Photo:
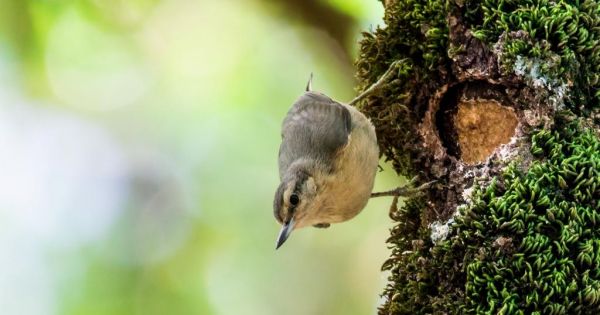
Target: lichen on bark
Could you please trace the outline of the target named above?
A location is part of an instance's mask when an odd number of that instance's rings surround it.
[[[375,124],[381,151],[400,175],[418,176],[422,182],[437,181],[421,196],[407,200],[404,206],[390,213],[396,224],[389,239],[393,253],[382,268],[391,272],[380,314],[581,314],[600,313],[600,231],[600,170],[600,4],[595,1],[551,1],[385,0],[385,25],[363,36],[357,68],[361,91],[373,83],[394,61],[402,64],[394,78],[378,95],[369,98],[359,107]]]

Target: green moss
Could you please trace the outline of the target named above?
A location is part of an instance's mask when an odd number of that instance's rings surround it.
[[[438,69],[448,64],[446,48],[448,44],[448,29],[446,21],[447,5],[444,1],[397,1],[395,5],[387,8],[384,20],[389,27],[377,29],[373,34],[365,33],[361,45],[360,57],[357,62],[358,76],[361,81],[361,90],[372,84],[389,68],[391,62],[400,61],[402,65],[396,80],[382,91],[385,98],[384,107],[363,106],[363,110],[373,121],[378,133],[382,152],[393,161],[395,168],[405,174],[415,174],[411,160],[414,153],[410,149],[418,114],[411,103],[421,87],[422,91],[433,90],[440,86],[443,80],[438,73]]]
[[[489,44],[497,43],[501,35],[523,30],[527,37],[517,36],[508,36],[500,48],[503,53],[502,63],[507,71],[512,71],[511,66],[519,55],[540,60],[542,64],[555,64],[550,61],[551,56],[557,56],[559,61],[555,67],[542,68],[542,74],[551,78],[560,78],[567,84],[573,84],[571,98],[567,105],[576,112],[583,113],[600,106],[600,3],[596,1],[563,1],[541,0],[511,1],[499,0],[473,1],[465,1],[464,15],[468,24],[479,39]]]
[[[399,174],[412,176],[419,173],[427,180],[436,179],[443,188],[432,188],[426,196],[408,201],[403,208],[392,213],[397,225],[391,232],[392,255],[383,268],[392,272],[385,294],[389,301],[380,309],[382,314],[600,314],[600,143],[596,130],[588,129],[552,116],[565,111],[569,117],[577,117],[598,129],[600,104],[600,1],[500,0],[386,0],[385,26],[364,34],[357,65],[361,91],[372,84],[397,60],[402,64],[395,79],[383,88],[380,95],[368,98],[361,108],[372,120],[377,130],[381,151],[390,159]],[[430,223],[448,215],[460,198],[464,182],[454,183],[462,174],[455,169],[469,168],[453,157],[444,156],[442,161],[437,160],[444,149],[425,146],[418,129],[434,95],[446,86],[456,86],[460,80],[487,80],[513,98],[510,105],[523,117],[519,131],[529,136],[534,161],[527,165],[525,156],[514,162],[485,187],[475,187],[471,203],[461,208],[448,238],[435,244],[431,240]],[[526,112],[550,116],[539,121],[554,122],[553,131],[529,128]],[[436,114],[436,120],[448,117]],[[448,122],[436,121],[441,127]]]
[[[390,239],[395,245],[392,257],[384,267],[392,271],[391,282],[386,291],[388,302],[381,308],[381,314],[529,314],[600,314],[600,140],[592,130],[579,127],[577,123],[559,124],[554,131],[541,130],[533,133],[531,153],[537,158],[523,171],[514,163],[486,187],[476,188],[470,205],[462,208],[447,239],[437,244],[428,241],[429,229],[419,224],[418,213],[423,201],[411,201],[396,213],[399,222]]]
[[[442,85],[457,83],[451,58],[464,51],[464,43],[451,43],[448,22],[450,16],[457,18],[473,35],[498,56],[501,75],[507,77],[517,74],[523,77],[524,84],[545,88],[560,96],[550,96],[552,106],[562,106],[579,116],[589,117],[600,109],[600,1],[506,0],[398,0],[388,1],[384,18],[386,26],[377,28],[373,33],[364,33],[357,65],[357,76],[360,81],[360,91],[374,83],[388,68],[392,62],[400,60],[406,68],[383,90],[380,98],[371,97],[368,104],[363,104],[363,110],[373,121],[376,126],[382,151],[393,163],[396,170],[402,175],[414,175],[418,170],[414,162],[419,153],[414,144],[415,126],[421,121],[429,99]],[[522,106],[528,106],[526,101]]]

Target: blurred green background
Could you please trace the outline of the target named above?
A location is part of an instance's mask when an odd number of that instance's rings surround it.
[[[314,88],[342,101],[354,97],[353,64],[361,31],[380,25],[383,8],[379,2],[370,0],[321,0],[293,1],[223,0],[0,0],[0,286],[0,314],[25,314],[375,314],[386,277],[379,268],[389,254],[385,242],[391,224],[386,212],[392,199],[372,200],[364,212],[352,221],[323,230],[310,228],[296,231],[279,251],[273,250],[279,227],[272,215],[272,198],[278,183],[277,160],[281,121],[292,102],[302,93],[310,71],[315,73]],[[401,183],[388,168],[377,176],[376,190],[389,189]]]

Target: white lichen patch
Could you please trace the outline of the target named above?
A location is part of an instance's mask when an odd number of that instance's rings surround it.
[[[513,68],[514,73],[519,76],[523,77],[529,81],[532,87],[548,90],[548,103],[553,106],[554,110],[561,110],[564,106],[564,99],[568,90],[568,84],[559,78],[552,78],[543,73],[542,68],[544,64],[547,68],[552,66],[547,63],[552,62],[552,58],[542,60],[537,58],[528,58],[521,56],[517,56]]]
[[[471,198],[474,188],[472,185],[471,187],[464,189],[462,193],[462,197],[463,199],[466,203],[470,203],[471,202]]]
[[[504,162],[512,160],[517,156],[519,155],[519,149],[517,145],[517,142],[523,137],[519,135],[514,135],[507,144],[504,144],[499,147],[496,151],[496,155],[499,160]]]
[[[430,236],[433,243],[436,244],[441,241],[447,238],[448,234],[451,232],[451,225],[454,221],[454,216],[458,214],[457,210],[450,219],[444,223],[437,221],[432,222],[429,226],[431,230],[431,236]]]

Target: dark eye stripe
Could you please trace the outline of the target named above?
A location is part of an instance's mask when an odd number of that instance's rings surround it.
[[[280,185],[277,190],[275,195],[273,208],[275,217],[279,222],[283,222],[284,221],[283,214],[283,205],[284,185]]]
[[[297,174],[297,178],[298,178],[295,184],[293,192],[296,194],[302,190],[302,187],[306,181],[308,179],[309,175],[307,172],[303,171],[299,171]]]

